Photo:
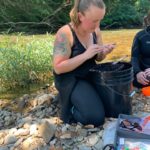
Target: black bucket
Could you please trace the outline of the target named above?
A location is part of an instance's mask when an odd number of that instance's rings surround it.
[[[97,65],[89,71],[93,72],[92,73],[92,80],[101,98],[104,105],[106,118],[107,117],[113,117],[117,118],[119,114],[131,114],[132,110],[132,100],[131,96],[130,96],[133,78],[133,69],[131,64],[126,62],[120,62],[116,64],[114,64],[111,62],[107,63],[105,63]]]

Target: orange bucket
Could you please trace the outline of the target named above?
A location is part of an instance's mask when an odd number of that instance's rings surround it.
[[[146,86],[148,87],[143,87],[142,90],[142,94],[145,96],[150,96],[150,86]]]

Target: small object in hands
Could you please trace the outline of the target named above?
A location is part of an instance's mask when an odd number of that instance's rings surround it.
[[[150,86],[146,86],[148,87],[143,87],[142,90],[141,90],[143,95],[146,96],[150,96]]]
[[[121,57],[119,60],[112,63],[114,65],[118,63],[128,57],[128,55],[124,55],[126,56]]]

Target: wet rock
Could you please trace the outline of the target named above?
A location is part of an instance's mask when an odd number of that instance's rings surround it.
[[[65,133],[61,135],[60,138],[63,139],[71,139],[72,138],[71,133]]]
[[[49,106],[51,102],[51,100],[55,97],[51,94],[43,94],[45,95],[40,95],[42,96],[35,98],[36,99],[32,100],[31,105],[32,103],[32,106],[36,107],[37,105],[41,105],[45,103],[47,103]]]

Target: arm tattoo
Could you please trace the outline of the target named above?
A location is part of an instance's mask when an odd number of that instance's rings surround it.
[[[69,43],[68,43],[66,35],[63,33],[59,33],[56,38],[54,45],[53,54],[56,55],[60,55],[65,56],[69,54],[70,53],[68,49],[68,47]]]

